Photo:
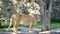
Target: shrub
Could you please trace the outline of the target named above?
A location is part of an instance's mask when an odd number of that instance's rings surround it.
[[[59,22],[60,24],[60,17],[51,17],[51,22],[56,23],[54,22]]]

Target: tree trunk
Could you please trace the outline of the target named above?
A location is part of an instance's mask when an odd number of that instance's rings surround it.
[[[40,5],[41,11],[40,9],[41,15],[41,20],[42,28],[41,26],[43,32],[44,30],[45,32],[46,28],[45,18],[45,14],[44,11],[45,13],[44,8],[44,4],[43,0],[40,0]]]
[[[40,5],[41,11],[40,9],[41,15],[41,19],[42,27],[42,31],[46,31],[50,30],[50,22],[51,12],[52,4],[52,0],[50,0],[49,9],[47,11],[46,7],[47,9],[46,4],[46,2],[45,4],[46,0],[42,1],[44,0],[40,0]]]
[[[47,16],[48,17],[47,24],[47,29],[50,30],[50,29],[51,17],[52,8],[52,4],[53,0],[49,0],[50,2],[49,1],[49,6]]]

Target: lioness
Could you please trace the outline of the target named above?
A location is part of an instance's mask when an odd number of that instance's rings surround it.
[[[11,18],[11,24],[10,24],[9,29],[12,23],[13,23],[13,30],[15,33],[18,34],[18,26],[19,26],[19,22],[20,24],[29,25],[30,29],[29,29],[31,31],[33,27],[33,24],[36,23],[36,22],[39,13],[41,13],[39,11],[40,10],[40,6],[36,3],[34,2],[32,3],[30,1],[32,1],[32,0],[30,0],[29,2],[26,3],[24,2],[24,3],[22,3],[24,5],[22,6],[25,10],[27,9],[28,12],[29,12],[29,14],[21,14],[21,13],[20,14],[18,10],[20,10],[20,9],[18,9],[16,10],[17,12],[17,13],[12,15],[12,18]],[[22,11],[23,9],[21,9]],[[17,4],[18,4],[18,3]],[[24,7],[23,6],[24,6]],[[26,11],[25,11],[26,12]]]
[[[37,17],[39,15],[35,14],[22,14],[16,13],[18,14],[13,14],[11,20],[10,26],[7,28],[9,29],[12,23],[13,23],[13,31],[17,34],[18,33],[18,29],[19,23],[25,25],[29,25],[30,29],[28,30],[31,31],[33,27],[33,25],[36,23]]]

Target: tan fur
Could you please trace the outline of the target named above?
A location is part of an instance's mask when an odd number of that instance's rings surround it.
[[[33,24],[35,24],[37,19],[37,15],[35,14],[20,14],[16,13],[18,14],[13,14],[12,17],[13,27],[13,31],[17,34],[18,32],[18,27],[20,22],[20,25],[22,21],[24,25],[29,25],[30,31],[32,30],[33,26]]]
[[[34,2],[34,0],[29,0],[31,1],[25,4],[25,2],[21,3],[25,6],[27,7],[30,9],[26,9],[28,10],[30,14],[19,14],[19,11],[17,11],[21,9],[16,8],[18,9],[16,9],[17,13],[12,15],[12,19],[11,22],[13,22],[13,31],[17,34],[18,34],[18,28],[19,24],[29,25],[30,31],[32,30],[33,26],[34,23],[35,25],[37,18],[37,14],[41,15],[40,14],[40,11],[39,13],[40,8],[39,5]],[[13,0],[13,1],[14,6],[17,2],[16,0]],[[28,7],[34,7],[36,8],[31,8]],[[26,1],[27,1],[28,0],[26,0]],[[14,3],[14,1],[15,1],[15,2]],[[33,11],[33,9],[34,9],[34,10]],[[21,12],[20,11],[20,13],[21,13]],[[31,13],[32,13],[32,14],[31,15]]]

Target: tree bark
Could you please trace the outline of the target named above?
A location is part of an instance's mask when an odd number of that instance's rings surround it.
[[[40,0],[40,6],[41,10],[40,8],[41,16],[41,20],[42,28],[41,26],[43,32],[44,30],[45,32],[46,28],[45,17],[44,11],[45,13],[44,8],[44,4],[43,0]]]
[[[49,6],[47,16],[48,17],[47,24],[47,29],[50,30],[50,29],[51,17],[52,8],[52,4],[53,0],[49,0],[50,2],[49,1]]]
[[[49,7],[47,11],[46,7],[47,9],[46,2],[48,0],[40,0],[40,5],[41,11],[40,9],[41,14],[41,18],[42,28],[41,26],[42,30],[42,31],[46,31],[50,30],[50,20],[51,14],[52,4],[52,0],[49,1]]]

